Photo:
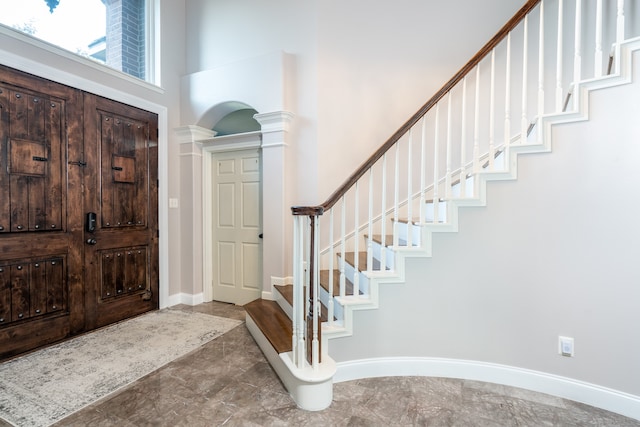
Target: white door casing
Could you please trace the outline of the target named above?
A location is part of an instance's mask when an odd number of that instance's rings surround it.
[[[260,297],[262,290],[262,242],[260,238],[262,224],[261,211],[261,170],[260,150],[256,148],[242,150],[212,153],[211,170],[212,185],[211,226],[211,259],[212,299],[242,305]]]

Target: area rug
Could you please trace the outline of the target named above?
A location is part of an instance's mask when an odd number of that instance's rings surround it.
[[[16,426],[47,426],[150,373],[164,365],[184,355],[239,325],[241,321],[193,312],[164,309],[142,315],[0,364],[0,417]]]

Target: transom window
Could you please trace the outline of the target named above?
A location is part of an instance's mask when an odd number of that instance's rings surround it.
[[[147,5],[152,0],[0,0],[0,23],[79,55],[86,57],[133,76],[148,81],[153,80],[149,57],[149,14]]]

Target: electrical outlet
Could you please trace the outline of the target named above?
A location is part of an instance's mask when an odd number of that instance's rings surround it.
[[[169,208],[178,208],[179,206],[179,202],[177,198],[169,198]]]
[[[574,338],[570,337],[558,336],[558,351],[560,355],[567,357],[574,357]]]

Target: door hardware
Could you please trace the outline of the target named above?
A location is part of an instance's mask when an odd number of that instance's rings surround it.
[[[86,243],[90,245],[95,245],[97,244],[97,240],[94,238],[90,238],[86,240]]]
[[[84,167],[88,164],[87,163],[83,161],[71,161],[67,164],[71,165],[75,165],[79,166]]]
[[[95,232],[96,228],[97,220],[97,214],[93,212],[90,212],[86,214],[86,219],[85,228],[87,232],[91,233]]]
[[[48,158],[43,157],[39,156],[34,156],[31,158],[35,161],[44,162],[48,161]]]
[[[122,171],[123,169],[122,167],[116,166],[112,166],[112,170],[118,171]]]

